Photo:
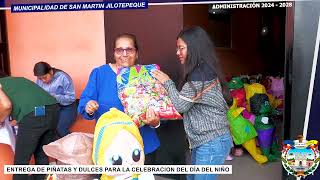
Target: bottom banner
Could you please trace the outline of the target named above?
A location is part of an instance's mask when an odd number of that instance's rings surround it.
[[[136,174],[142,173],[161,174],[232,174],[232,165],[155,165],[133,166],[106,166],[84,165],[79,166],[69,165],[4,165],[4,174],[103,174],[114,175],[131,173]]]

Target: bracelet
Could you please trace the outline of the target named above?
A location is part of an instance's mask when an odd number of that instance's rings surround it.
[[[155,129],[159,127],[160,127],[161,124],[160,119],[158,125],[154,127],[152,126],[150,126],[150,127]]]

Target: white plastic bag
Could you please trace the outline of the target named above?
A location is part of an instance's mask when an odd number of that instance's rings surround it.
[[[9,118],[7,118],[6,117],[5,122],[3,127],[0,127],[0,143],[7,144],[11,146],[14,153],[15,149],[16,137],[12,128],[12,127],[9,122]]]

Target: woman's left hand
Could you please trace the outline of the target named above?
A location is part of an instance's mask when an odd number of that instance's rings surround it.
[[[163,72],[159,70],[155,70],[151,72],[152,76],[156,78],[158,80],[163,84],[165,84],[163,83],[171,78],[166,74]]]
[[[149,108],[150,109],[147,109],[146,115],[146,119],[142,121],[144,122],[144,123],[153,127],[157,127],[158,126],[160,122],[160,118],[153,109]]]

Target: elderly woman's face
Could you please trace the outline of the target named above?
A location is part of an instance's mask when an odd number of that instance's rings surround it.
[[[114,52],[114,57],[117,65],[126,67],[133,66],[135,63],[138,57],[138,53],[134,46],[134,43],[132,39],[124,37],[123,37],[116,40]]]

